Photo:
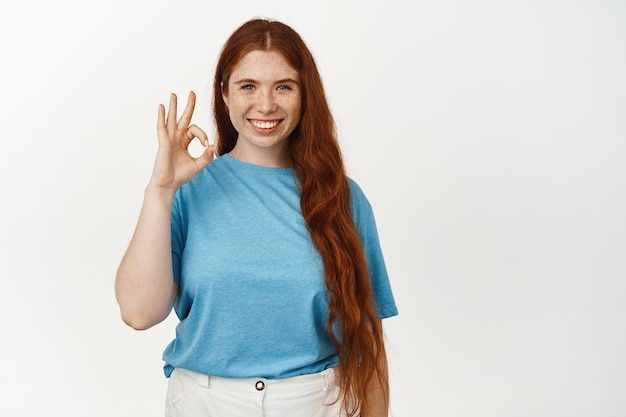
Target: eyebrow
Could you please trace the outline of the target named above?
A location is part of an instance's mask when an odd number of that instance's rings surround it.
[[[258,81],[253,79],[240,79],[242,80],[233,81],[234,84],[249,84],[249,83],[253,84],[258,83]],[[278,84],[291,83],[298,85],[298,83],[296,80],[289,78],[285,78],[287,79],[283,79],[275,81],[274,84]]]

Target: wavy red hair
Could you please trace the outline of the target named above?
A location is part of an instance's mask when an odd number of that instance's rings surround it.
[[[227,108],[222,97],[222,88],[227,89],[230,75],[244,55],[254,50],[270,50],[280,52],[299,73],[301,81],[302,115],[300,122],[289,139],[291,161],[300,186],[301,209],[309,232],[323,260],[326,286],[329,294],[329,305],[327,330],[338,352],[339,379],[344,407],[350,417],[356,415],[359,407],[366,410],[369,389],[375,381],[382,390],[386,406],[389,396],[382,325],[378,319],[363,247],[353,219],[349,185],[338,141],[334,122],[315,61],[310,51],[299,35],[289,26],[277,21],[254,19],[243,24],[227,40],[218,59],[213,86],[213,107],[217,133],[217,152],[220,156],[234,148],[238,135],[230,120]]]

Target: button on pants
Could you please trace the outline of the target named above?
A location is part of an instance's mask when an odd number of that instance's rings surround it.
[[[276,380],[270,380],[263,378],[249,378],[237,379],[214,377],[200,374],[177,367],[169,377],[165,417],[344,417],[341,401],[337,401],[340,392],[333,369],[328,369],[320,373]]]

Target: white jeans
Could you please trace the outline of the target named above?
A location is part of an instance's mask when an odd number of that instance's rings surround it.
[[[252,378],[236,379],[213,377],[178,368],[169,377],[165,417],[341,417],[345,415],[342,410],[341,401],[336,401],[340,393],[333,369],[328,369],[320,373],[276,380],[270,380],[263,378]]]

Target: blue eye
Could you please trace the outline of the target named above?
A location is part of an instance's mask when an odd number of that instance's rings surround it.
[[[253,90],[254,88],[255,87],[251,84],[246,84],[241,87],[242,90]]]
[[[291,86],[284,84],[283,85],[279,85],[277,89],[280,90],[287,91],[292,90]]]

